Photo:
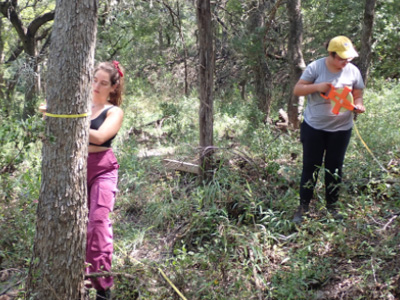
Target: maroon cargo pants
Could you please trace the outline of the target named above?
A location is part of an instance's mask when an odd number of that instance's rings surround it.
[[[111,266],[113,249],[113,238],[112,225],[108,214],[113,210],[117,188],[118,172],[119,166],[112,150],[112,148],[103,152],[95,153],[89,153],[87,170],[88,198],[88,207],[89,211],[88,218],[87,234],[86,257],[86,262],[90,264],[85,273],[89,273],[107,272],[111,270]],[[91,279],[92,286],[97,290],[105,290],[109,288],[113,285],[113,277],[99,277]]]

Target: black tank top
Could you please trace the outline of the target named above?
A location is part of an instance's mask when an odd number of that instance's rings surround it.
[[[115,106],[112,106],[105,109],[101,112],[99,116],[92,120],[91,119],[90,129],[98,130],[102,124],[103,124],[105,119],[106,119],[108,110],[109,110]],[[94,143],[89,143],[89,145],[93,145],[98,146],[111,148],[111,143],[115,136],[114,136],[108,140],[101,145],[93,144]]]

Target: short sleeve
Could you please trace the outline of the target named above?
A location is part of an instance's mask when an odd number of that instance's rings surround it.
[[[365,84],[362,77],[361,73],[357,67],[355,67],[354,73],[355,80],[353,86],[353,88],[358,89],[363,89],[365,88]]]
[[[315,82],[318,76],[318,71],[317,73],[318,65],[319,61],[318,60],[309,64],[304,71],[300,79],[310,82]]]

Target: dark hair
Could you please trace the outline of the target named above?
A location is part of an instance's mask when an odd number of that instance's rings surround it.
[[[330,41],[330,40],[326,41],[325,40],[324,45],[326,50],[328,50],[329,45]]]
[[[103,62],[98,64],[94,71],[94,75],[97,71],[102,70],[106,72],[110,75],[110,81],[112,86],[117,85],[114,91],[110,93],[110,97],[109,102],[114,105],[119,106],[122,104],[122,96],[124,89],[124,80],[123,78],[124,70],[120,64],[116,62]]]
[[[325,48],[329,53],[329,55],[333,57],[334,59],[336,55],[336,52],[334,52],[328,51],[329,44],[331,40],[329,40],[325,42]]]

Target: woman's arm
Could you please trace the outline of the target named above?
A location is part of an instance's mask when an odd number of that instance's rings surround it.
[[[364,113],[366,109],[365,108],[363,104],[363,90],[361,89],[354,89],[352,92],[354,100],[354,105],[358,108],[353,112],[360,113]]]
[[[90,129],[89,134],[89,142],[96,145],[101,145],[108,140],[115,136],[118,132],[122,125],[123,115],[123,111],[118,107],[114,107],[107,112],[107,116],[104,122],[98,130]]]
[[[304,96],[317,92],[324,93],[328,92],[330,88],[330,84],[326,82],[318,83],[318,84],[300,79],[296,84],[293,91],[294,95],[299,96]]]

